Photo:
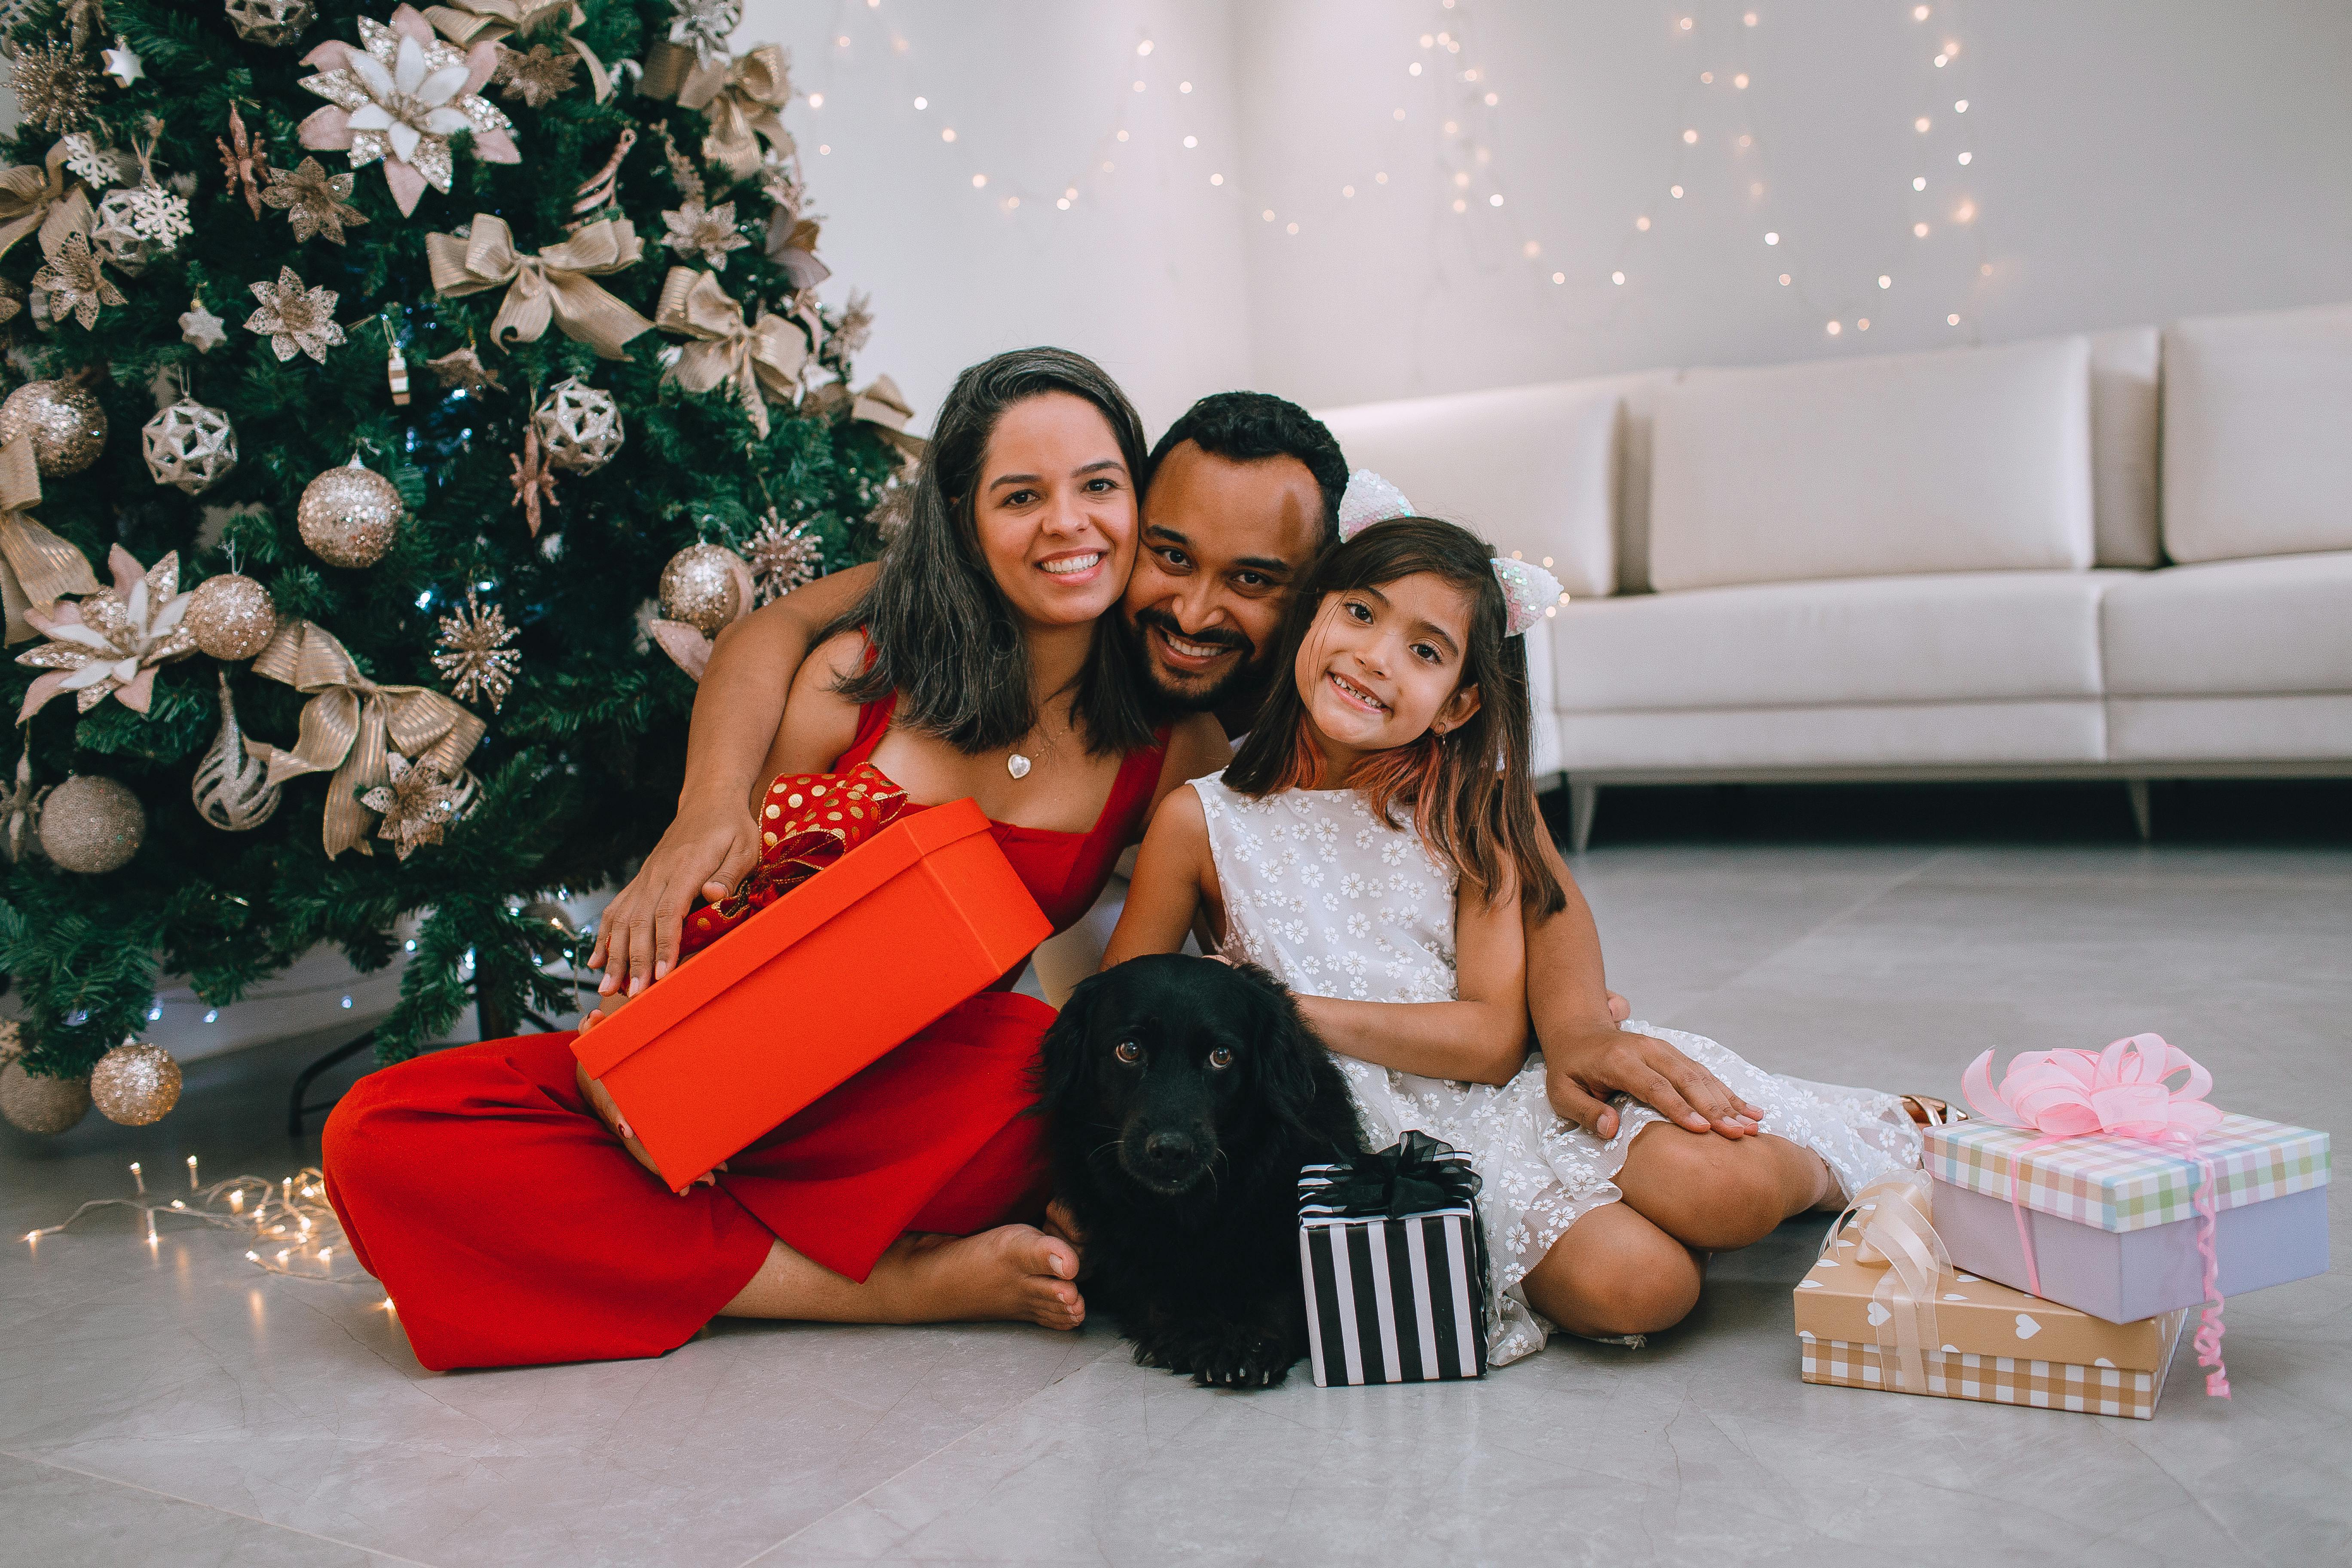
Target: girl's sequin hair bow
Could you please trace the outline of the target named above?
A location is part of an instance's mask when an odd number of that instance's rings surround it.
[[[1493,565],[1506,601],[1507,636],[1521,636],[1544,616],[1546,611],[1569,598],[1556,576],[1544,567],[1515,559],[1495,558]],[[1339,507],[1339,535],[1344,543],[1377,522],[1414,514],[1412,506],[1398,488],[1368,468],[1352,471]]]

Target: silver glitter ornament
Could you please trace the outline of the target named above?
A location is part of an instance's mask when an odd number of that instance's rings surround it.
[[[660,606],[664,617],[691,626],[707,636],[714,636],[749,607],[751,581],[748,564],[732,551],[716,544],[699,543],[678,552],[664,567],[659,582]]]
[[[191,787],[192,800],[205,822],[225,832],[243,832],[263,825],[273,815],[280,801],[280,788],[267,784],[268,765],[247,752],[225,671],[218,676],[222,726],[197,765]]]
[[[182,1072],[176,1061],[160,1047],[135,1040],[127,1040],[102,1056],[89,1078],[89,1094],[100,1113],[117,1124],[136,1127],[149,1125],[162,1119],[175,1106],[182,1089]]]
[[[591,474],[609,462],[622,448],[625,437],[621,413],[611,394],[585,384],[575,375],[557,384],[533,412],[534,427],[550,463],[557,468],[577,474]]]
[[[43,851],[63,870],[98,876],[119,869],[131,859],[142,844],[147,824],[143,808],[134,792],[113,779],[93,775],[70,776],[48,794],[40,812],[38,837]]]
[[[235,430],[226,411],[184,397],[163,409],[142,428],[142,450],[146,466],[158,485],[173,485],[190,496],[201,493],[227,475],[237,464],[237,452]]]
[[[0,1020],[0,1031],[5,1031],[5,1044],[0,1044],[0,1117],[25,1132],[51,1136],[69,1130],[85,1117],[92,1102],[89,1078],[61,1079],[30,1074],[22,1062],[17,1023]]]
[[[198,649],[212,658],[230,661],[249,658],[259,652],[276,628],[277,616],[273,599],[262,584],[233,572],[205,580],[192,591],[191,603],[182,624],[192,635]]]
[[[324,470],[307,485],[297,510],[298,531],[305,543],[327,563],[346,568],[366,568],[380,561],[392,543],[404,508],[392,481],[362,466],[355,457],[351,464]]]
[[[37,469],[44,479],[76,473],[90,466],[101,452],[109,432],[107,416],[98,399],[83,386],[60,381],[46,380],[26,383],[0,402],[0,447],[26,432],[32,437]]]
[[[89,237],[91,247],[109,264],[126,276],[135,278],[142,275],[149,264],[168,247],[138,229],[130,211],[131,189],[123,188],[110,192],[100,201]]]
[[[292,44],[315,17],[314,0],[226,0],[226,14],[241,39],[269,47]]]

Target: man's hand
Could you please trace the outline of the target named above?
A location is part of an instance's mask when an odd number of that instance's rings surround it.
[[[1652,1107],[1665,1118],[1693,1131],[1714,1131],[1731,1138],[1754,1136],[1764,1111],[1730,1092],[1713,1074],[1665,1041],[1597,1023],[1574,1032],[1543,1039],[1548,1094],[1556,1113],[1605,1140],[1616,1134],[1619,1118],[1608,1097],[1622,1091]]]
[[[598,937],[587,966],[604,971],[599,993],[633,994],[667,973],[677,960],[683,918],[698,894],[711,902],[729,895],[758,861],[759,830],[747,803],[740,801],[698,806],[686,803],[635,878],[609,902],[599,922]]]

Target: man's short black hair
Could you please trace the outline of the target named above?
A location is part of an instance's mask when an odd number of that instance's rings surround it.
[[[1145,469],[1146,487],[1164,457],[1180,443],[1190,440],[1206,453],[1233,461],[1244,462],[1287,456],[1303,463],[1313,476],[1323,498],[1324,546],[1336,542],[1339,508],[1349,473],[1339,445],[1323,423],[1295,403],[1266,393],[1232,390],[1202,397],[1167,429],[1149,454]]]

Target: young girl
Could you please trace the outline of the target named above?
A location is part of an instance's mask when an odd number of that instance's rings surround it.
[[[1418,1129],[1469,1152],[1485,1182],[1480,1201],[1494,1262],[1489,1360],[1497,1365],[1540,1349],[1552,1323],[1596,1338],[1654,1332],[1681,1319],[1696,1300],[1705,1252],[1746,1245],[1805,1209],[1835,1208],[1871,1178],[1919,1163],[1918,1130],[1895,1097],[1769,1075],[1709,1039],[1633,1022],[1623,1027],[1670,1040],[1765,1113],[1754,1138],[1690,1132],[1627,1100],[1606,1141],[1557,1117],[1547,1099],[1542,1058],[1530,1054],[1520,904],[1557,910],[1564,893],[1536,847],[1542,829],[1531,785],[1524,631],[1559,595],[1548,573],[1504,560],[1458,526],[1404,514],[1365,525],[1323,560],[1285,627],[1294,679],[1276,689],[1228,769],[1172,793],[1154,816],[1107,962],[1175,949],[1202,917],[1223,955],[1264,964],[1288,985],[1349,1077],[1374,1148]]]

